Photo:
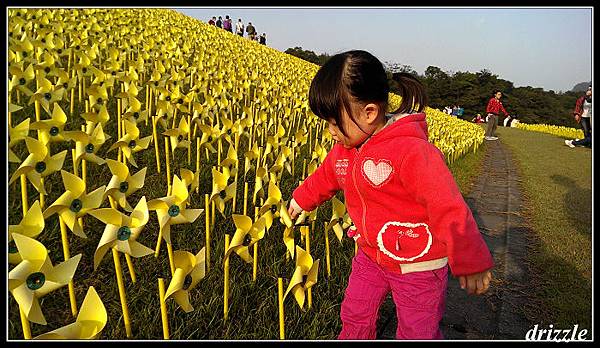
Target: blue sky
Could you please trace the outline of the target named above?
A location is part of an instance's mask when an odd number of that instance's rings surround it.
[[[251,21],[259,33],[266,32],[268,45],[282,51],[288,48],[297,46],[319,53],[325,52],[332,54],[351,49],[365,49],[383,61],[410,65],[421,75],[430,64],[448,72],[463,71],[476,72],[486,68],[501,78],[512,81],[516,87],[523,86],[541,87],[547,90],[563,91],[570,90],[576,83],[592,80],[592,9],[583,7],[525,8],[306,8],[232,8],[216,7],[194,8],[175,8],[185,14],[206,22],[213,16],[228,15],[236,22],[239,17],[246,24]]]

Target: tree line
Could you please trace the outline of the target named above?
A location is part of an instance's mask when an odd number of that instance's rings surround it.
[[[430,100],[429,106],[442,110],[446,106],[458,105],[464,109],[463,119],[470,120],[478,113],[485,117],[485,109],[488,101],[496,90],[503,91],[502,101],[506,109],[511,116],[516,116],[521,122],[535,124],[550,124],[571,127],[576,126],[572,113],[577,98],[584,94],[576,89],[566,92],[547,91],[540,88],[528,87],[515,87],[513,82],[500,78],[487,69],[476,72],[447,72],[436,66],[429,66],[422,75],[418,73],[409,65],[385,62],[384,66],[389,73],[400,71],[413,74],[422,82],[427,89]],[[322,66],[330,57],[326,52],[319,55],[309,50],[304,50],[300,47],[289,48],[284,52]],[[591,83],[584,82],[577,85],[583,85],[587,88]]]

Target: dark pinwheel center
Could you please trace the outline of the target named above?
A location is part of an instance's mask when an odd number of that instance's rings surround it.
[[[227,196],[226,197],[226,193],[225,191],[221,191],[219,192],[219,196],[221,199],[225,199]]]
[[[178,101],[179,104],[183,104],[184,100],[181,98],[179,98]]]
[[[86,144],[85,151],[88,153],[93,153],[94,149],[94,145],[92,144],[88,144],[87,146]]]
[[[118,240],[123,241],[125,241],[129,239],[131,235],[131,231],[129,227],[127,226],[123,226],[118,230],[117,235]]]
[[[158,80],[157,82],[156,80],[154,84],[156,85],[154,86],[156,86],[160,85],[159,84]]]
[[[14,241],[10,241],[8,245],[8,252],[12,254],[17,253],[18,250],[17,249],[16,245]]]
[[[133,116],[134,116],[135,119],[138,119],[140,115],[139,116],[139,112],[134,112]]]
[[[48,92],[44,94],[44,98],[47,100],[51,100],[52,95],[50,95],[52,94]]]
[[[129,147],[133,149],[134,148],[136,147],[136,142],[135,140],[131,140],[128,144]]]
[[[77,50],[81,49],[80,48],[80,45],[78,45],[74,48]]]
[[[193,281],[192,276],[188,274],[189,275],[186,275],[183,286],[183,290],[187,290],[191,285]]]
[[[51,136],[55,136],[58,135],[59,132],[59,128],[55,126],[51,127],[51,128],[49,132]]]
[[[44,69],[45,73],[49,73],[51,71],[50,67],[47,67]]]
[[[22,13],[18,12],[17,11],[16,16],[20,17],[22,15],[20,14]]]
[[[228,129],[227,132],[228,135],[231,135],[232,131],[231,129]]]
[[[116,76],[117,72],[116,74],[116,71],[112,71],[111,74],[112,76]]]
[[[343,223],[343,218],[338,218],[338,222],[341,226]]]
[[[183,139],[183,136],[181,135],[180,134],[177,138],[177,139],[180,143]]]
[[[58,49],[57,52],[58,54],[62,54],[62,49]]]
[[[36,163],[35,168],[36,172],[40,173],[40,174],[44,172],[46,169],[46,163],[42,161]]]
[[[126,193],[128,189],[129,185],[128,182],[124,181],[126,182],[121,182],[119,186],[119,191],[122,193]]]
[[[303,275],[303,278],[302,283],[305,284],[308,278],[308,276],[307,275]]]
[[[33,21],[34,20],[37,18],[34,14],[32,17]]]
[[[209,136],[208,138],[208,142],[212,142],[213,139],[212,136]]]
[[[87,72],[87,68],[85,66],[83,69],[82,67],[82,72],[85,73]]]
[[[169,216],[174,217],[175,217],[180,214],[180,210],[179,206],[175,205],[172,205],[168,210],[168,212]]]
[[[44,37],[42,40],[41,38],[41,42],[43,43],[46,43],[46,41]],[[39,27],[42,28],[43,28],[43,26],[41,23]]]
[[[173,85],[176,86],[177,86],[177,81],[173,81]]]
[[[23,57],[27,57],[28,55],[29,54],[25,51],[22,53]]]
[[[271,206],[270,210],[274,213],[278,212],[277,211],[277,204],[276,206],[275,204]]]
[[[103,101],[103,99],[101,98],[97,98],[97,103],[102,103]]]
[[[170,95],[169,97],[168,95],[165,99],[166,101],[170,101],[171,99]]]
[[[78,213],[82,208],[82,204],[81,200],[77,199],[74,199],[71,204],[70,206],[70,210],[73,212]]]
[[[251,236],[247,234],[244,238],[244,240],[242,244],[245,246],[249,246],[252,241],[252,240]]]
[[[37,290],[41,288],[44,285],[45,281],[45,276],[44,274],[40,272],[35,272],[37,273],[33,273],[28,276],[26,281],[27,287],[31,290]]]
[[[26,83],[26,79],[24,78],[20,78],[19,81],[20,85],[25,85]]]
[[[63,86],[64,88],[68,88],[68,83],[66,82],[62,84],[64,85]]]

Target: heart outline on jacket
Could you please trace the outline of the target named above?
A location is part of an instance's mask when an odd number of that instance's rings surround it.
[[[361,169],[364,177],[371,185],[375,187],[379,187],[386,183],[392,176],[394,171],[390,161],[385,159],[381,159],[375,162],[373,158],[366,157],[364,161]]]

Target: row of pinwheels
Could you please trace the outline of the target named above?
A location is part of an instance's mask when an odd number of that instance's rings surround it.
[[[516,127],[517,128],[532,131],[540,132],[555,135],[559,137],[570,139],[583,139],[584,135],[582,130],[580,129],[569,127],[552,125],[542,124],[528,124],[519,122]]]
[[[280,218],[287,255],[296,260],[296,268],[283,298],[292,293],[302,308],[306,292],[311,304],[311,287],[316,283],[319,260],[314,262],[310,252],[309,224],[315,230],[316,211],[303,214],[297,222],[305,248],[295,244],[295,227],[289,218],[280,188],[286,178],[296,184],[321,163],[332,143],[323,123],[310,112],[307,101],[308,86],[317,66],[230,34],[170,10],[132,9],[10,9],[9,14],[9,161],[20,164],[11,176],[11,183],[20,178],[24,226],[35,226],[13,233],[33,238],[43,230],[43,220],[54,214],[59,215],[65,262],[77,259],[69,256],[67,228],[82,239],[86,237],[83,219],[88,214],[107,225],[94,254],[95,269],[108,251],[112,250],[127,336],[132,336],[119,258],[124,253],[134,283],[135,273],[131,259],[151,254],[152,250],[136,241],[149,219],[148,209],[156,211],[159,228],[154,254],[158,257],[162,239],[166,242],[172,279],[167,289],[159,294],[161,304],[171,296],[186,311],[193,310],[188,295],[211,266],[211,233],[218,221],[233,220],[237,230],[230,240],[226,235],[223,259],[225,319],[228,312],[228,259],[233,252],[252,265],[255,279],[259,241],[269,232],[275,218]],[[475,129],[452,121],[427,108],[431,140],[452,160],[477,147],[483,138]],[[194,192],[204,198],[206,246],[196,254],[183,250],[173,251],[170,225],[194,222],[204,211],[188,207]],[[334,200],[331,219],[325,226],[327,272],[331,273],[327,233],[333,230],[339,239],[351,223],[342,202]],[[164,174],[167,196],[146,202],[144,180],[147,170]],[[14,296],[23,311],[22,320],[25,337],[27,321],[44,323],[30,303],[49,292],[33,290],[24,297]],[[59,170],[66,190],[41,214],[47,195],[43,180],[55,180]],[[88,179],[106,163],[112,175],[109,182],[88,193]],[[71,274],[61,278],[63,286],[68,283],[72,313],[77,313]],[[39,192],[39,201],[28,207],[27,181]],[[10,256],[18,266],[26,259],[18,243]],[[70,150],[73,173],[62,170],[69,151],[53,151],[57,148]],[[143,192],[134,209],[127,199],[136,191]],[[187,168],[195,154],[195,172],[186,168],[182,153],[187,154]],[[146,167],[131,175],[128,166],[138,167],[138,163]],[[96,323],[93,333],[85,337],[94,337],[104,325]],[[168,338],[168,324],[163,310],[163,330]],[[111,139],[117,140],[106,150],[102,147]],[[107,197],[111,208],[100,208]],[[171,165],[180,167],[179,176],[175,175]],[[396,96],[391,96],[393,105],[399,102]],[[209,179],[202,175],[208,167]],[[32,131],[37,133],[37,139],[29,136]],[[24,271],[18,274],[23,284]],[[116,153],[116,160],[106,157]],[[219,210],[223,220],[214,215]]]

